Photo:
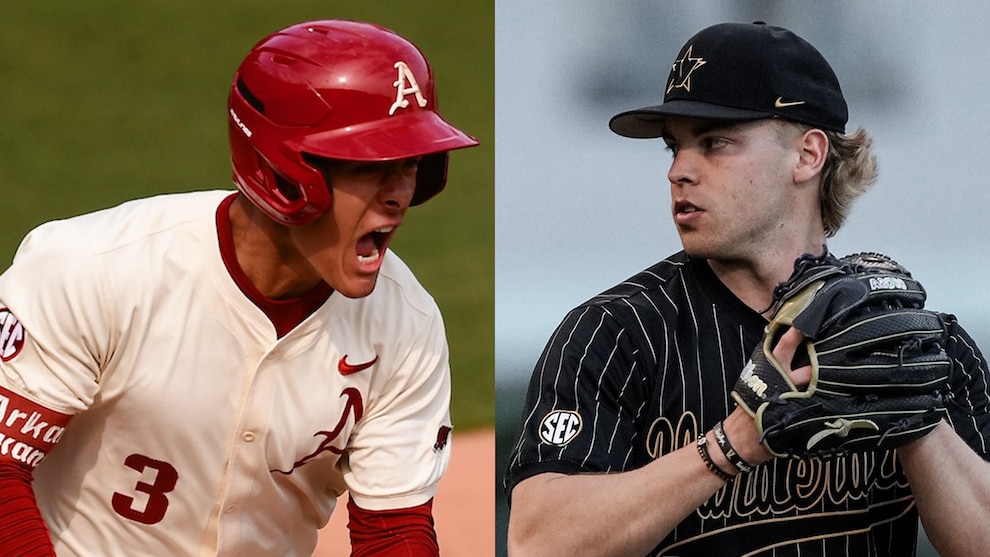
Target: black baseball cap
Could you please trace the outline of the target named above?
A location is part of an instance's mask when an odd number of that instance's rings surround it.
[[[848,117],[848,110],[837,78],[827,61],[814,46],[787,29],[756,22],[751,24],[725,23],[705,28],[686,42],[672,66],[664,91],[663,104],[618,113],[609,122],[610,129],[619,135],[635,138],[655,138],[660,136],[663,119],[673,116],[718,120],[755,120],[777,117],[836,132],[844,132]]]

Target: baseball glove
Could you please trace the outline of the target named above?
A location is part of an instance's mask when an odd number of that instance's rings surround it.
[[[940,315],[924,309],[926,292],[907,270],[883,254],[861,253],[838,259],[824,250],[821,256],[804,255],[796,261],[793,275],[774,290],[775,311],[765,331],[763,342],[756,348],[730,395],[754,418],[764,447],[774,455],[797,457],[896,447],[925,435],[939,423],[944,412],[946,385],[951,362],[942,348],[946,331]],[[805,335],[800,351],[802,360],[792,363],[792,368],[811,365],[811,379],[807,385],[795,385],[785,366],[771,353],[780,337],[791,326]]]

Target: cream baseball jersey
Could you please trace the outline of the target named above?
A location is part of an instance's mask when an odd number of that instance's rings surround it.
[[[315,546],[317,529],[326,523],[339,495],[347,491],[358,506],[370,510],[409,508],[429,501],[449,461],[449,376],[447,343],[439,308],[397,256],[387,253],[374,293],[358,300],[335,294],[280,339],[267,316],[241,291],[224,265],[218,241],[216,210],[232,192],[218,191],[160,196],[38,227],[23,241],[10,268],[0,278],[0,385],[39,406],[73,417],[63,431],[40,432],[57,443],[34,470],[34,490],[59,556],[153,555],[310,556]],[[17,402],[0,396],[0,424],[7,422]]]

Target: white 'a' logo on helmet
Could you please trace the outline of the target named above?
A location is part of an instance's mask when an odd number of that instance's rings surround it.
[[[389,116],[394,115],[397,109],[401,108],[405,108],[409,106],[409,100],[405,97],[410,94],[415,94],[418,104],[421,108],[427,106],[427,101],[423,96],[419,86],[412,72],[405,62],[398,61],[393,65],[398,71],[397,79],[392,83],[396,90],[396,99],[389,111]]]

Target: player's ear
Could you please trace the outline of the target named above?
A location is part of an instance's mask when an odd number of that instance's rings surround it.
[[[798,162],[794,169],[794,178],[796,183],[804,183],[821,173],[828,155],[829,141],[824,131],[816,128],[811,128],[804,131],[798,140],[797,146],[799,150]]]

